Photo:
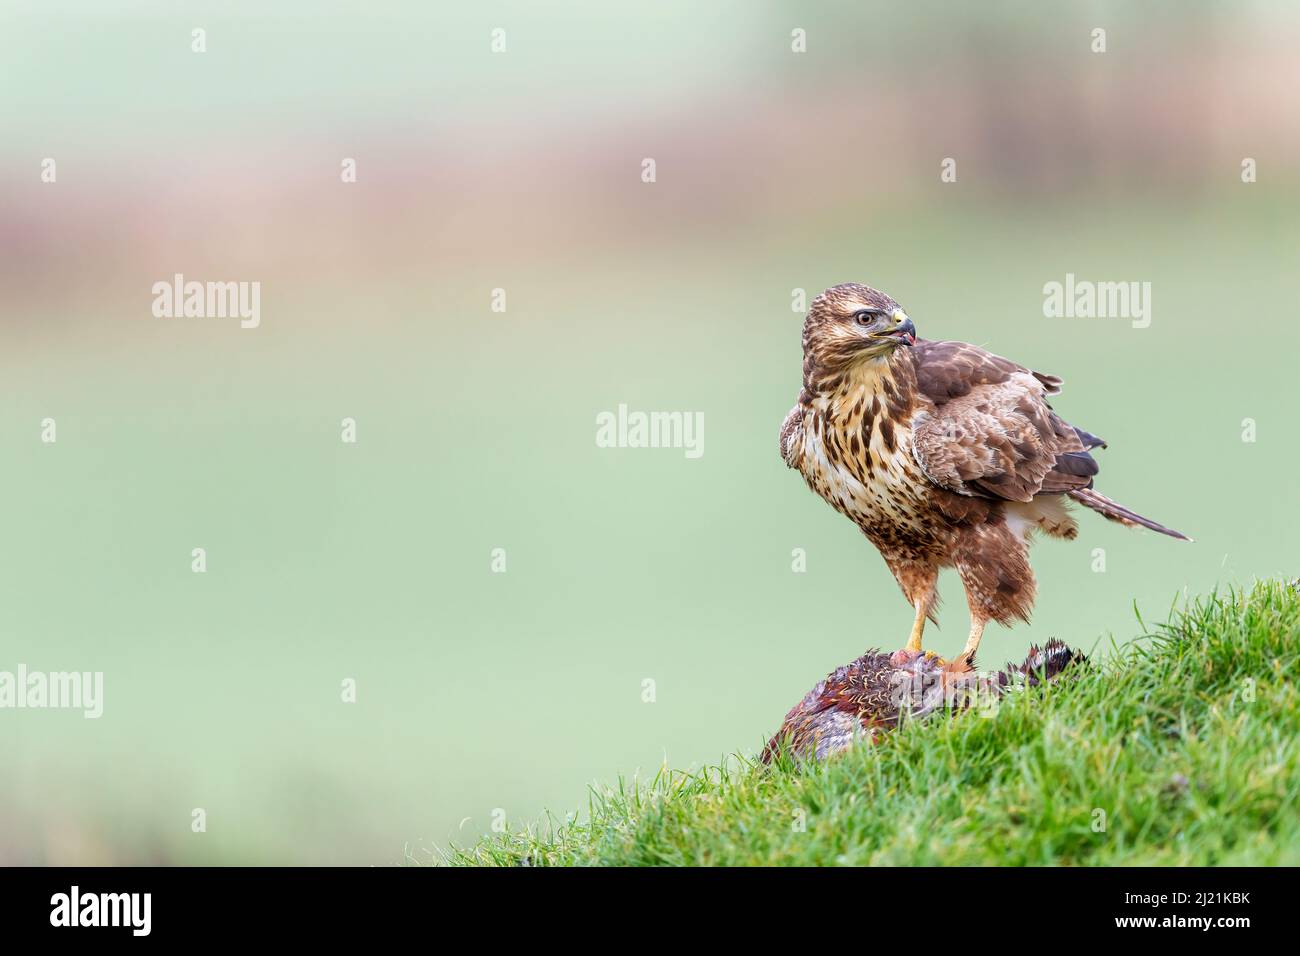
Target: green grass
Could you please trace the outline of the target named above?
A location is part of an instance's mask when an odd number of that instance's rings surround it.
[[[1078,679],[1011,696],[992,715],[909,723],[880,746],[860,748],[827,764],[763,768],[740,756],[696,772],[661,771],[650,783],[625,782],[592,791],[586,816],[580,823],[549,819],[534,828],[502,834],[448,854],[448,862],[460,865],[1231,865],[1300,864],[1300,697],[1300,597],[1287,582],[1264,582],[1247,592],[1232,591],[1194,601],[1138,640],[1097,656]]]

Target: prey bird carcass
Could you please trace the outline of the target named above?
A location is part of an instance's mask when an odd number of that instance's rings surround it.
[[[788,713],[781,727],[762,751],[761,761],[769,764],[779,753],[786,752],[798,759],[824,760],[861,743],[876,743],[906,718],[920,718],[938,712],[952,714],[989,708],[1012,689],[1036,685],[1075,671],[1086,658],[1054,638],[1042,648],[1032,647],[1025,661],[988,674],[975,671],[972,657],[964,654],[947,663],[935,655],[903,649],[892,654],[870,651],[826,676]]]

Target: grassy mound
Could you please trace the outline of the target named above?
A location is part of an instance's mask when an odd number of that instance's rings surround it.
[[[909,723],[877,747],[863,747],[823,765],[759,767],[742,757],[693,773],[662,771],[652,782],[592,790],[585,822],[548,822],[451,852],[448,862],[464,865],[1045,865],[1237,865],[1300,864],[1300,595],[1286,582],[1264,582],[1247,593],[1231,592],[1198,600],[1138,641],[1097,657],[1076,680],[1012,695],[989,718],[977,714]]]

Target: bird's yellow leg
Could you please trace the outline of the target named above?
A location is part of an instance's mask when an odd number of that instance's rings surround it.
[[[923,599],[918,601],[916,605],[916,615],[906,648],[909,652],[920,652],[922,648],[922,637],[927,617],[926,611],[927,601]]]
[[[972,617],[970,633],[962,654],[972,660],[979,646],[987,620],[979,617]]]

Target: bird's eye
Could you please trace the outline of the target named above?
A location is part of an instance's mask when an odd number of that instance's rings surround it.
[[[856,323],[861,326],[868,326],[874,321],[875,313],[870,310],[861,310],[854,313],[853,317]]]

